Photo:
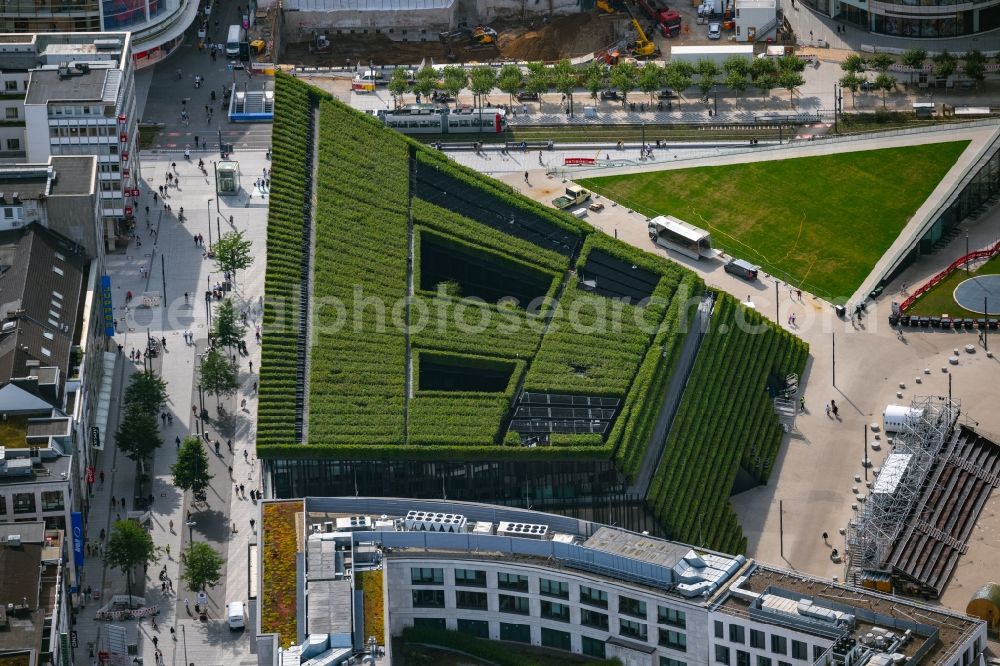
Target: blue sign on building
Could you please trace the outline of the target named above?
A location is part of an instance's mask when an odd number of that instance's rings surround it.
[[[71,512],[71,519],[74,561],[78,569],[84,565],[84,549],[82,521],[82,513],[78,512]]]
[[[110,337],[115,334],[114,317],[111,288],[111,280],[109,276],[105,275],[101,277],[101,292],[102,306],[106,336]]]

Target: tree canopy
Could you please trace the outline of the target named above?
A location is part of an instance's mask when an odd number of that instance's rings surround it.
[[[246,331],[246,327],[242,320],[237,314],[231,299],[227,298],[219,302],[213,321],[213,337],[218,344],[227,347],[237,346],[243,339]]]
[[[214,245],[215,261],[219,270],[234,275],[236,270],[244,270],[253,264],[254,257],[251,251],[252,241],[245,238],[244,230],[226,232]]]
[[[167,383],[150,371],[141,371],[133,374],[125,391],[123,402],[126,406],[133,406],[142,412],[157,415],[167,399]]]
[[[196,494],[204,491],[213,477],[209,470],[209,461],[203,445],[200,439],[196,437],[187,437],[183,441],[178,451],[176,460],[170,468],[174,479],[174,485],[184,490],[190,490]]]
[[[128,457],[133,460],[145,460],[151,457],[157,448],[161,446],[163,442],[157,423],[157,417],[153,414],[143,410],[139,406],[126,404],[116,434],[116,443],[119,449]]]
[[[219,583],[224,560],[211,546],[204,542],[193,542],[188,550],[181,552],[180,559],[183,569],[181,577],[186,584],[191,590],[202,591],[207,587],[213,587]]]
[[[223,396],[232,396],[239,388],[237,368],[218,350],[213,348],[205,356],[202,361],[200,371],[200,381],[202,388],[210,394],[215,395],[220,403]]]
[[[132,520],[119,520],[114,523],[105,552],[105,563],[121,570],[127,576],[127,593],[131,598],[133,574],[134,569],[141,566],[145,567],[157,561],[159,557],[159,550],[154,543],[151,535],[137,522]]]

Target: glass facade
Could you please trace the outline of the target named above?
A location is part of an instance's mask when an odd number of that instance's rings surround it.
[[[883,286],[896,277],[921,255],[933,252],[936,243],[963,220],[982,206],[993,196],[1000,192],[1000,139],[990,147],[990,156],[973,175],[951,204],[942,210],[928,231],[892,272],[884,277],[879,283]]]
[[[963,36],[974,33],[974,11],[958,11],[942,16],[937,16],[926,18],[904,18],[888,16],[877,14],[873,15],[873,28],[876,33],[909,38],[937,38]]]
[[[856,26],[860,29],[874,33],[910,39],[929,39],[958,37],[987,32],[1000,27],[1000,0],[880,0],[869,4],[862,0],[856,4],[826,0],[802,0],[808,5],[828,16]]]
[[[104,31],[125,30],[133,26],[141,24],[147,21],[147,0],[102,0]],[[150,0],[155,3],[160,0]]]

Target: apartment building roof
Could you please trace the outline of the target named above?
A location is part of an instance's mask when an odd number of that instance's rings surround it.
[[[55,366],[67,375],[84,276],[85,261],[83,255],[69,241],[33,222],[19,229],[0,232],[0,348],[0,384],[30,374],[31,361],[36,361],[43,366]]]

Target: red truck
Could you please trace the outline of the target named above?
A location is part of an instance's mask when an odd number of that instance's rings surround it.
[[[638,0],[638,4],[653,21],[664,37],[675,37],[680,33],[681,27],[681,15],[675,10],[670,9],[662,0]]]

